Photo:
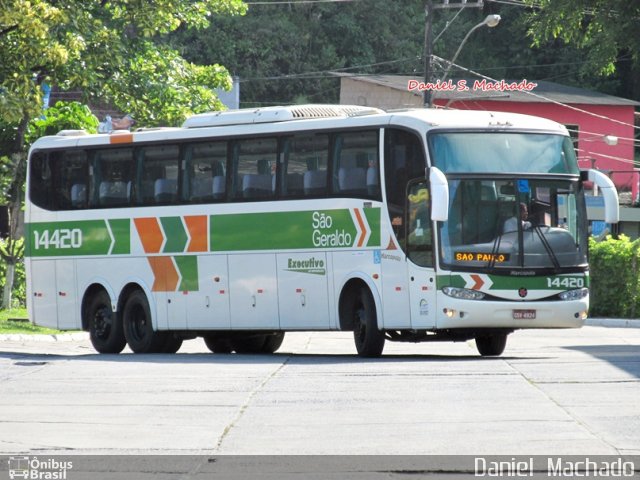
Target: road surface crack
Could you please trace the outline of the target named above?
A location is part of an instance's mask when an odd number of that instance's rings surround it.
[[[239,407],[238,411],[230,423],[224,429],[214,448],[214,452],[219,451],[225,439],[236,424],[239,422],[254,399],[265,387],[288,363],[292,357],[290,354],[277,368],[263,379],[261,383],[254,388],[249,394],[244,403]]]

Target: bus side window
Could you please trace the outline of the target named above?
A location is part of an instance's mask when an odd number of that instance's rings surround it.
[[[29,197],[32,203],[41,208],[52,210],[54,209],[52,189],[53,189],[52,180],[51,155],[40,151],[32,154],[29,165],[30,167],[30,182]]]
[[[219,201],[224,200],[226,168],[227,142],[207,142],[209,143],[188,144],[184,150],[184,167],[182,195],[182,200],[189,203],[198,203]]]
[[[284,173],[281,180],[280,197],[299,197],[305,195],[325,195],[327,191],[326,187],[329,144],[329,137],[325,134],[308,134],[304,133],[288,138],[285,142]]]
[[[51,206],[58,210],[65,210],[83,208],[87,208],[87,197],[86,192],[87,188],[88,168],[87,156],[84,150],[68,151],[51,153],[49,161],[49,165],[52,169],[54,189],[52,193]]]
[[[133,148],[122,148],[120,149],[106,149],[93,152],[93,183],[90,190],[90,206],[109,207],[125,206],[130,204],[132,186],[133,168]]]
[[[178,198],[179,172],[179,147],[175,145],[160,145],[139,148],[136,153],[137,161],[136,196],[136,203],[143,205],[175,204]]]
[[[379,196],[379,185],[377,189],[378,148],[378,130],[370,131],[345,133],[337,135],[335,139],[333,172],[334,176],[333,187],[333,192],[341,195],[362,197]]]
[[[241,140],[236,144],[233,160],[232,182],[234,199],[269,199],[274,197],[274,177],[277,160],[277,140],[273,138],[263,138],[259,139]]]

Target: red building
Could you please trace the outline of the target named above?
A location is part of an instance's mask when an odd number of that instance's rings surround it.
[[[527,114],[548,118],[566,126],[574,138],[580,166],[584,168],[597,168],[611,173],[611,177],[621,192],[631,192],[632,199],[637,200],[639,192],[640,170],[634,168],[634,126],[635,108],[640,106],[638,102],[583,89],[544,81],[515,82],[503,81],[498,83],[456,79],[431,86],[434,106],[459,109],[500,111]],[[389,109],[423,106],[423,93],[420,89],[421,78],[391,75],[367,76],[350,76],[339,74],[341,81],[340,103],[364,105]]]

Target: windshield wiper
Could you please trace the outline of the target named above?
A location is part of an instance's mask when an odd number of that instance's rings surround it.
[[[552,248],[538,225],[532,225],[532,229],[536,232],[549,256],[557,273],[559,273],[561,269],[559,262]]]

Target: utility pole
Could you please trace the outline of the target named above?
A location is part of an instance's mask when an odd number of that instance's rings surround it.
[[[424,51],[424,57],[423,61],[424,65],[424,81],[425,85],[431,80],[431,58],[433,51],[433,36],[432,31],[433,9],[433,0],[426,0],[425,11],[425,28]],[[431,107],[431,90],[426,88],[423,92],[423,107]]]
[[[483,0],[456,0],[458,1],[443,0],[443,3],[434,5],[432,0],[426,0],[425,7],[425,27],[423,64],[424,66],[424,80],[425,86],[432,81],[432,76],[431,59],[433,52],[433,35],[432,31],[433,17],[434,10],[439,9],[462,8],[470,7],[479,8],[484,7]],[[426,88],[423,92],[423,107],[432,107],[432,91]]]

